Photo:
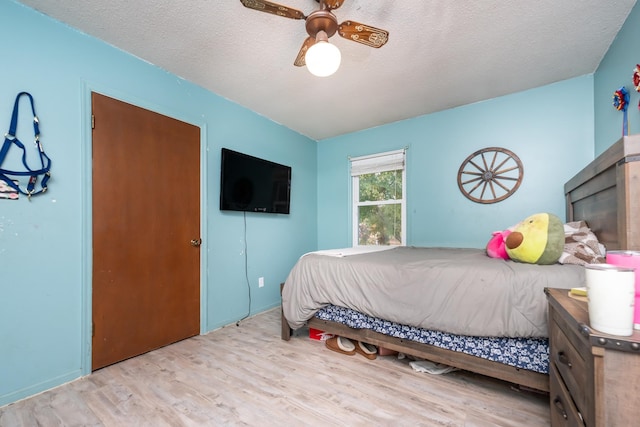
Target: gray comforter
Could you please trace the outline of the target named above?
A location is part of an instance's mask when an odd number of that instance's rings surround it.
[[[397,247],[392,249],[369,253],[341,256],[312,253],[302,256],[288,275],[283,291],[282,304],[285,317],[293,330],[301,327],[320,309],[329,304],[350,308],[366,314],[402,324],[461,335],[509,337],[547,337],[547,301],[543,291],[545,287],[567,288],[584,286],[584,267],[573,265],[532,265],[490,258],[480,249]]]

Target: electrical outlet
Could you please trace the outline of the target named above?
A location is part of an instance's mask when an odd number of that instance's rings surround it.
[[[259,277],[258,281],[258,285],[260,288],[264,286],[264,277]]]

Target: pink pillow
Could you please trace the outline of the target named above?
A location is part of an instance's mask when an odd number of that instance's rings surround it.
[[[505,230],[503,231],[497,231],[492,233],[492,237],[489,241],[486,247],[486,251],[488,256],[494,258],[501,258],[505,260],[509,260],[510,258],[506,251],[506,247],[505,243],[507,236],[512,232],[509,230]]]

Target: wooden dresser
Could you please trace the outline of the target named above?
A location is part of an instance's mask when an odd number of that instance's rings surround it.
[[[640,426],[640,331],[635,331],[631,337],[622,337],[601,333],[589,327],[587,302],[569,297],[567,289],[545,289],[549,303],[550,373],[551,426],[592,426],[613,427]]]

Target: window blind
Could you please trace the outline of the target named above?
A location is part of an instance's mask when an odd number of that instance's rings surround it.
[[[365,174],[375,173],[401,169],[404,169],[405,161],[405,149],[365,156],[356,157],[350,159],[351,163],[351,176],[357,176]]]

